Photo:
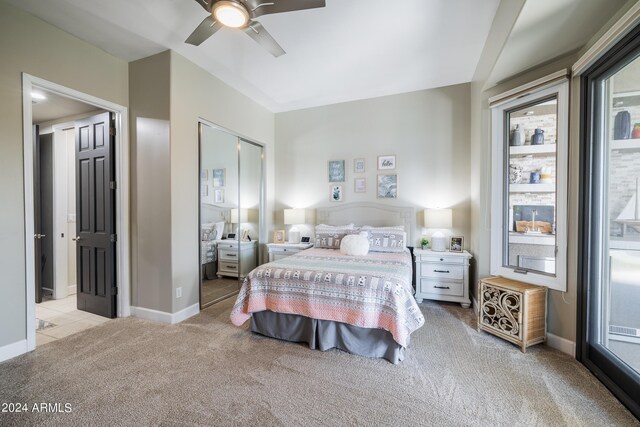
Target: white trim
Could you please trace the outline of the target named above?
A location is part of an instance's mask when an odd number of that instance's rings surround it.
[[[0,362],[13,358],[22,354],[26,353],[28,350],[27,340],[25,339],[20,341],[0,347]]]
[[[24,176],[25,229],[26,287],[26,323],[27,351],[33,351],[36,345],[35,334],[35,277],[34,240],[34,215],[33,168],[34,150],[32,124],[32,100],[31,93],[34,86],[56,94],[90,104],[115,113],[116,121],[116,180],[118,184],[116,192],[116,232],[118,236],[116,245],[117,259],[117,281],[118,285],[117,308],[117,317],[126,317],[130,315],[130,262],[129,249],[130,245],[129,194],[129,143],[128,108],[22,72]]]
[[[472,303],[472,307],[474,312],[477,318],[479,311],[478,302],[476,298],[472,295],[471,297]]]
[[[600,58],[614,45],[619,41],[640,22],[640,2],[637,2],[601,37],[596,42],[595,44],[584,53],[572,67],[572,72],[576,75],[580,75]]]
[[[554,85],[568,77],[569,73],[569,69],[563,69],[561,70],[528,83],[489,98],[489,104],[491,108],[496,107],[500,105],[511,101],[514,99],[521,98],[531,94],[534,91],[539,91]]]
[[[174,324],[179,323],[199,313],[200,311],[199,302],[175,313],[169,313],[147,308],[130,306],[132,316],[143,319],[169,324]]]
[[[556,290],[566,292],[567,252],[567,234],[568,166],[569,81],[565,77],[561,82],[555,81],[553,85],[529,94],[525,97],[513,99],[506,103],[502,103],[491,108],[492,131],[491,135],[492,143],[491,228],[490,275],[505,277],[547,287]],[[503,266],[504,208],[504,169],[505,163],[503,158],[505,146],[509,143],[504,131],[505,127],[505,112],[524,104],[553,95],[557,93],[557,122],[556,201],[556,276],[541,274],[529,271],[525,274],[516,273],[516,268]]]
[[[77,293],[77,285],[69,285],[67,289],[67,295],[72,295]]]
[[[576,344],[574,342],[551,333],[547,332],[546,337],[546,345],[550,347],[558,350],[575,358]]]

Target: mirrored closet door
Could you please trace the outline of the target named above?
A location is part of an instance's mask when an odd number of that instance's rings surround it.
[[[201,307],[207,306],[237,293],[245,276],[258,265],[259,232],[262,215],[262,190],[263,186],[262,171],[262,146],[242,139],[218,127],[204,123],[199,123],[200,149],[200,259],[199,264],[201,281],[200,294]]]

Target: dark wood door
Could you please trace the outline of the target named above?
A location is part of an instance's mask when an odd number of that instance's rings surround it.
[[[41,197],[40,184],[40,156],[39,129],[39,125],[33,125],[33,143],[34,165],[34,216],[34,248],[35,270],[35,291],[36,303],[42,302],[42,262],[41,217],[40,201]]]
[[[75,123],[76,163],[76,219],[77,295],[77,309],[112,318],[116,316],[116,268],[115,185],[114,126],[112,113],[102,113]]]

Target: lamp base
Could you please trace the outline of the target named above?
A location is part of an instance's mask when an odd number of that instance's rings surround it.
[[[295,244],[301,243],[300,242],[301,238],[301,234],[300,231],[289,231],[289,239],[288,243]]]
[[[443,252],[447,250],[447,238],[444,236],[438,236],[434,235],[431,239],[431,249],[432,251]]]

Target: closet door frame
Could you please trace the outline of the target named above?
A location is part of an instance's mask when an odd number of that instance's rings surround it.
[[[238,210],[240,207],[240,191],[241,187],[240,178],[240,146],[242,141],[253,144],[261,148],[262,154],[261,163],[259,207],[259,214],[258,225],[260,234],[258,237],[258,260],[261,251],[260,244],[264,235],[265,225],[266,181],[266,145],[251,138],[225,127],[199,117],[197,124],[198,128],[198,162],[196,170],[198,184],[196,187],[198,204],[197,207],[198,211],[197,234],[200,237],[202,220],[201,215],[200,174],[200,170],[202,158],[202,141],[201,126],[206,126],[226,133],[232,136],[236,139],[238,170],[237,181],[238,179]],[[201,246],[199,243],[198,248],[198,260],[199,284],[198,288],[200,305],[202,308],[202,283]],[[230,297],[226,296],[207,303],[207,306]],[[238,254],[240,254],[240,236],[237,234],[238,250]],[[239,265],[239,275],[238,280],[240,288],[240,277],[241,265]]]

